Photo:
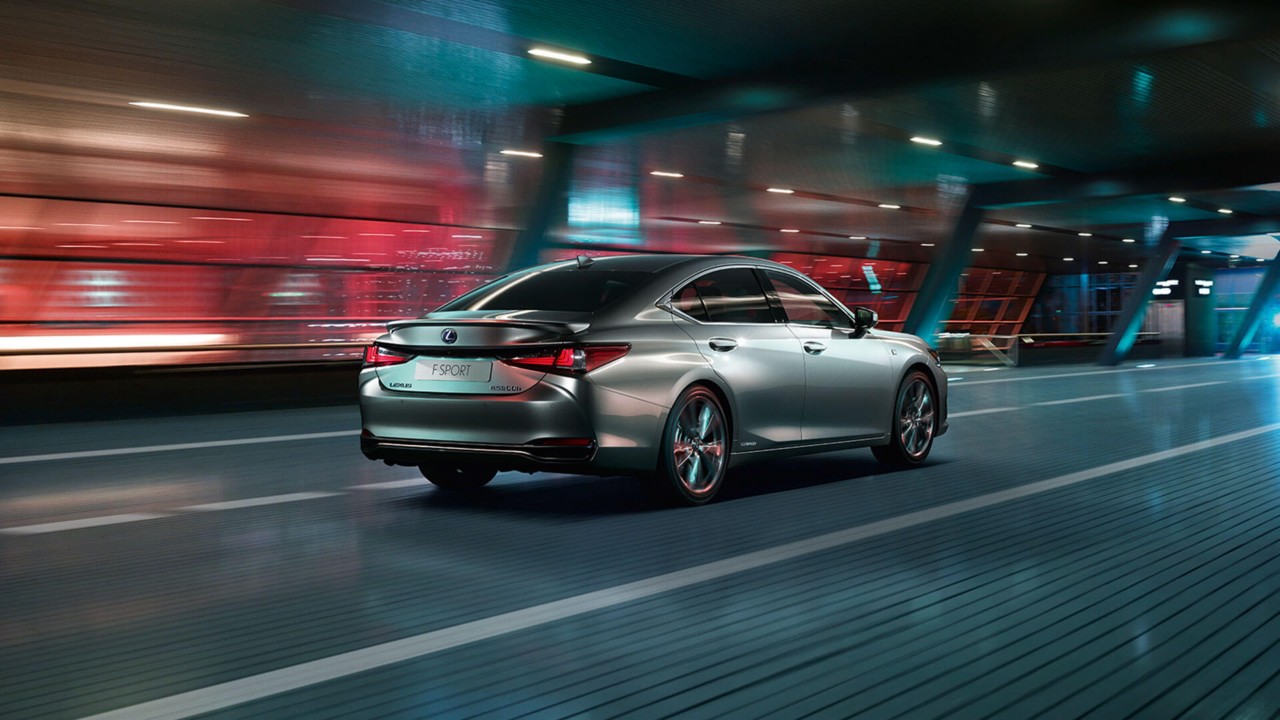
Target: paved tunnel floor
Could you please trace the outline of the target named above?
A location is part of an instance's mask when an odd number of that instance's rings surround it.
[[[1280,359],[1158,361],[1154,367],[950,368],[952,427],[920,470],[887,472],[864,450],[766,464],[738,471],[722,500],[700,509],[656,509],[634,481],[504,473],[478,498],[451,497],[427,487],[414,471],[365,461],[357,449],[358,413],[346,407],[2,429],[0,440],[0,718],[149,717],[461,718],[466,717],[1099,717],[1278,717],[1280,697]]]

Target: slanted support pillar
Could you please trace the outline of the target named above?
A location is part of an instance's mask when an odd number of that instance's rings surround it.
[[[938,325],[949,311],[962,271],[970,264],[976,232],[986,210],[975,201],[974,191],[971,190],[951,235],[931,263],[904,325],[905,332],[918,335],[933,345],[936,338]]]
[[[547,245],[546,234],[557,223],[563,221],[567,214],[568,196],[572,179],[574,158],[577,146],[553,141],[544,142],[541,180],[533,202],[515,241],[508,269],[519,269],[537,264],[540,251]]]
[[[1260,283],[1243,320],[1224,355],[1225,359],[1238,359],[1251,341],[1262,319],[1262,315],[1280,283],[1280,259],[1272,259]]]
[[[1135,342],[1145,316],[1145,312],[1156,284],[1166,278],[1177,258],[1182,243],[1173,235],[1173,228],[1166,228],[1161,236],[1154,255],[1142,270],[1132,292],[1123,305],[1121,313],[1097,361],[1099,365],[1114,366],[1123,362]]]

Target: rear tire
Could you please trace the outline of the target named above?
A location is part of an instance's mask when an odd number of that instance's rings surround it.
[[[492,480],[496,475],[496,469],[479,466],[455,465],[423,465],[418,467],[423,476],[433,484],[445,490],[461,492],[477,490]]]
[[[903,467],[912,467],[922,464],[930,452],[937,427],[937,403],[935,390],[927,374],[919,369],[909,373],[899,386],[894,406],[894,413],[890,433],[891,441],[888,445],[871,447],[876,459],[887,464]]]
[[[708,387],[695,385],[685,390],[677,400],[668,416],[660,449],[659,464],[653,486],[665,500],[684,505],[700,505],[711,501],[722,487],[729,461],[730,439],[728,416],[719,398]]]

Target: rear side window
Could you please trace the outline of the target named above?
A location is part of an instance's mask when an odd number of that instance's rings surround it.
[[[770,307],[755,273],[750,268],[731,268],[710,273],[695,280],[676,291],[672,297],[672,306],[681,312],[695,319],[705,322],[732,323],[772,323],[774,319]]]
[[[772,270],[766,269],[765,273],[776,291],[789,323],[834,328],[851,329],[853,324],[849,316],[812,284],[794,276]]]
[[[438,311],[506,311],[529,310],[579,312],[593,312],[606,307],[630,295],[643,283],[653,277],[649,272],[619,271],[562,267],[505,277],[462,296],[440,307]]]

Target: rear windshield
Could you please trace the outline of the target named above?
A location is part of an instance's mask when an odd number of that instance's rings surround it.
[[[519,274],[500,279],[464,295],[440,307],[438,311],[501,311],[534,310],[576,312],[593,312],[606,307],[631,294],[638,286],[652,277],[651,272],[615,271],[570,267],[546,270],[530,274]]]

